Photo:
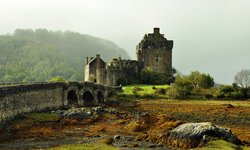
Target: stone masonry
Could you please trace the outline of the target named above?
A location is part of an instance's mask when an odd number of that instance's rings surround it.
[[[142,70],[146,68],[151,70],[156,73],[167,74],[171,73],[172,69],[172,55],[173,41],[165,38],[163,34],[160,34],[160,28],[154,28],[154,32],[149,34],[145,34],[141,41],[136,47],[137,60],[127,60],[121,59],[121,57],[117,58],[113,58],[109,63],[104,62],[100,57],[100,54],[97,54],[95,58],[93,57],[90,58],[86,57],[85,70],[85,81],[90,82],[111,86],[116,86],[118,80],[122,78],[126,78],[130,80],[138,79]]]

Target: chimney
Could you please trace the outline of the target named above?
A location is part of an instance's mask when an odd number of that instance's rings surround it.
[[[96,58],[100,58],[100,54],[96,54]]]
[[[89,57],[86,57],[85,61],[86,63],[87,65],[89,61]]]
[[[154,29],[154,34],[159,34],[160,32],[160,28],[156,27]]]

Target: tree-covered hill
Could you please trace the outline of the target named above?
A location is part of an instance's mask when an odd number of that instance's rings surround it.
[[[59,32],[61,31],[54,32],[43,29],[32,30],[28,29],[17,29],[13,35],[4,35],[0,36],[0,82],[13,82],[46,81],[55,76],[61,76],[67,80],[76,81],[83,80],[83,69],[85,61],[85,57],[95,56],[98,52],[105,61],[109,60],[113,57],[117,57],[120,55],[124,58],[129,58],[128,54],[122,49],[112,42],[107,40],[102,39],[88,35],[71,32]]]

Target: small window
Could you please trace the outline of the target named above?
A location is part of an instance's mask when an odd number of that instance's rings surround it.
[[[160,61],[159,60],[159,56],[157,54],[156,56],[156,62]]]

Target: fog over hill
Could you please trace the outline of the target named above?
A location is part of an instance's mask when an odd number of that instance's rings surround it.
[[[29,28],[33,29],[40,28],[45,28],[50,30],[75,31],[111,40],[126,50],[132,59],[136,58],[135,48],[142,38],[145,33],[152,33],[153,27],[159,27],[161,32],[169,40],[174,40],[173,55],[173,66],[184,74],[190,74],[191,71],[198,71],[210,74],[215,80],[215,82],[225,84],[233,84],[236,73],[242,69],[249,69],[250,59],[249,60],[250,50],[250,32],[249,28],[250,24],[250,0],[159,0],[155,1],[151,0],[53,0],[1,0],[0,11],[0,16],[1,20],[0,27],[0,34],[12,33],[18,28]]]
[[[83,80],[83,68],[85,61],[85,57],[94,56],[98,53],[106,61],[114,57],[118,57],[119,55],[123,58],[129,58],[128,53],[114,43],[110,41],[89,35],[68,31],[64,32],[58,31],[49,31],[45,29],[38,29],[34,30],[28,29],[18,29],[12,34],[8,34],[0,36],[0,82],[10,82],[33,81],[46,81],[55,76],[61,76],[68,80],[77,81]]]

